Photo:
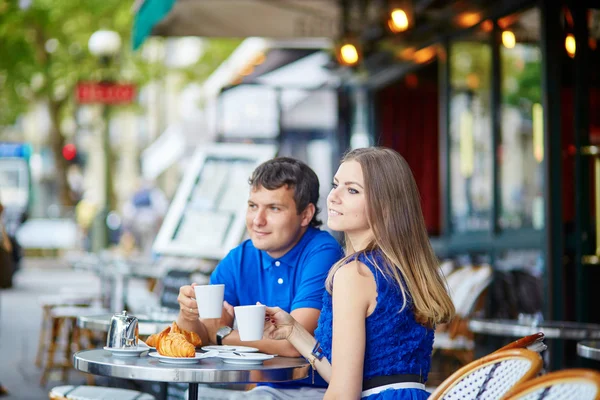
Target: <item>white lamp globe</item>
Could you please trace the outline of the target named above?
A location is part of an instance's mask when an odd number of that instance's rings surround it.
[[[88,48],[93,55],[100,57],[104,57],[115,56],[119,51],[121,47],[121,39],[118,33],[110,30],[99,30],[92,34],[88,42]]]

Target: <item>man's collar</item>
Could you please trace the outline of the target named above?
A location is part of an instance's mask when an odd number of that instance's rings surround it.
[[[295,246],[282,256],[277,258],[273,258],[265,251],[261,251],[263,255],[262,260],[262,266],[264,269],[268,269],[272,267],[291,266],[297,265],[304,243],[312,238],[318,230],[310,226],[309,226]]]

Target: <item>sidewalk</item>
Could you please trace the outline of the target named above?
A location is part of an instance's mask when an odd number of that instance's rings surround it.
[[[34,366],[38,343],[41,318],[41,310],[37,297],[57,293],[57,286],[80,288],[88,287],[95,289],[99,286],[98,278],[91,273],[74,271],[59,259],[47,258],[25,258],[21,269],[15,277],[13,289],[0,290],[0,383],[8,389],[9,395],[1,399],[28,400],[47,399],[49,390],[53,387],[61,385],[59,372],[50,375],[48,384],[44,387],[40,387],[41,370]],[[68,384],[85,384],[84,374],[74,371],[70,371]]]

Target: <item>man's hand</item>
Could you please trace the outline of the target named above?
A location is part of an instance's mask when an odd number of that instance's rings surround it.
[[[177,299],[180,306],[180,317],[184,320],[192,322],[197,322],[199,317],[194,287],[198,285],[195,282],[190,285],[182,286],[180,289],[179,294]]]
[[[216,335],[217,331],[220,327],[225,326],[233,327],[234,315],[234,307],[230,305],[227,301],[223,301],[223,308],[222,313],[220,319],[202,319],[202,321],[207,330],[208,336],[211,343],[216,343]]]

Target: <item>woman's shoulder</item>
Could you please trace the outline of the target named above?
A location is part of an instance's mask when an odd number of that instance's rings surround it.
[[[370,268],[363,262],[358,258],[351,259],[339,268],[335,273],[335,280],[342,280],[350,282],[356,280],[361,280],[367,278],[372,278],[373,274]]]
[[[333,289],[339,288],[338,290],[342,287],[351,291],[354,290],[362,293],[367,291],[366,289],[370,287],[375,281],[373,272],[363,263],[356,259],[350,261],[339,267],[334,276],[333,283]],[[376,284],[372,287],[376,290]]]

